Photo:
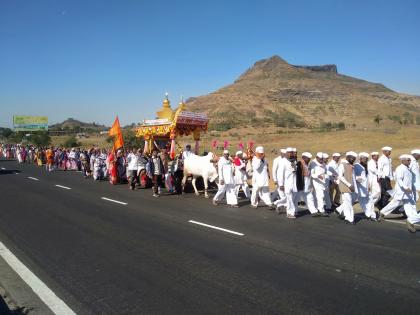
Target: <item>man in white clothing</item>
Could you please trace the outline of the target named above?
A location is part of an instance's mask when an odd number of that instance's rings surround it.
[[[392,160],[390,157],[392,149],[393,148],[386,146],[382,148],[383,155],[379,158],[378,163],[378,176],[381,189],[381,197],[377,205],[380,210],[387,205],[389,201],[390,197],[388,191],[392,190],[391,181],[393,179]]]
[[[226,203],[233,207],[238,207],[237,197],[235,191],[235,180],[233,172],[234,170],[231,158],[230,158],[228,150],[224,150],[223,155],[218,162],[218,169],[219,179],[218,190],[216,194],[213,199],[213,204],[216,205],[226,196]]]
[[[313,193],[313,189],[312,180],[309,168],[309,163],[313,155],[308,152],[303,152],[301,158],[301,160],[297,162],[296,180],[297,190],[298,188],[299,199],[304,201],[313,218],[314,217],[329,216],[325,213],[320,213],[315,206],[315,202]]]
[[[296,183],[296,167],[295,152],[294,148],[286,148],[286,156],[284,160],[281,164],[277,173],[277,183],[280,191],[284,192],[286,199],[286,204],[287,218],[293,219],[296,218],[297,210],[297,200],[298,194]]]
[[[412,158],[409,166],[410,170],[413,174],[413,181],[417,192],[420,192],[420,175],[419,164],[418,160],[420,159],[420,149],[416,149],[411,151]],[[416,200],[418,200],[418,196],[415,197],[417,197]]]
[[[328,171],[329,156],[327,153],[323,153],[323,163],[325,167],[326,172],[325,179],[325,187],[324,194],[325,208],[327,212],[331,212],[332,206],[332,204],[329,191],[330,189],[330,175],[331,175]]]
[[[234,161],[234,167],[235,189],[235,193],[238,198],[239,191],[241,187],[245,195],[245,198],[249,199],[250,198],[250,194],[249,187],[247,182],[246,165],[243,159],[243,152],[239,150],[236,154]]]
[[[280,155],[273,160],[272,176],[274,183],[276,187],[276,191],[273,193],[272,197],[276,206],[278,214],[280,211],[278,210],[282,207],[286,207],[287,201],[286,194],[285,196],[284,190],[279,189],[278,180],[279,175],[280,177],[280,173],[283,169],[282,165],[285,161],[286,151],[286,149],[281,149],[280,151]]]
[[[254,209],[258,207],[258,197],[268,206],[270,210],[275,210],[271,198],[269,188],[269,176],[268,163],[265,158],[264,149],[262,146],[258,146],[255,151],[255,155],[252,160],[252,170],[253,168],[252,184],[251,205]]]
[[[381,218],[383,218],[390,213],[397,207],[402,205],[404,210],[407,217],[407,225],[409,232],[415,233],[417,228],[413,225],[420,222],[420,214],[416,211],[415,192],[415,188],[413,180],[413,175],[409,168],[411,156],[407,154],[400,156],[401,164],[397,168],[395,172],[395,189],[390,203],[380,211]]]
[[[310,172],[311,174],[313,187],[314,189],[316,205],[317,209],[321,214],[326,212],[324,208],[325,204],[326,174],[326,167],[323,161],[323,156],[324,156],[322,152],[317,152],[315,160],[311,164]]]
[[[332,155],[332,159],[327,165],[327,173],[329,176],[329,193],[331,202],[333,207],[337,207],[340,205],[340,201],[341,193],[338,186],[338,168],[339,164],[338,164],[341,157],[341,153],[333,153]]]
[[[138,157],[139,156],[134,153],[133,149],[130,149],[129,153],[127,156],[127,174],[129,185],[130,190],[134,190],[136,182],[138,182],[138,177],[137,173],[138,169]]]
[[[368,171],[368,167],[367,163],[369,156],[369,154],[365,152],[361,152],[359,155],[359,163],[354,164],[354,169],[356,180],[358,195],[358,199],[359,203],[367,218],[373,221],[377,221],[375,212],[373,207],[370,207],[370,200]]]
[[[185,147],[185,149],[182,154],[182,156],[183,160],[187,159],[189,157],[194,154],[191,150],[191,145],[187,144]]]
[[[338,173],[339,184],[342,195],[342,204],[336,208],[336,211],[339,215],[339,219],[344,219],[346,223],[350,224],[354,224],[353,196],[354,193],[357,193],[357,189],[354,170],[354,166],[353,165],[357,157],[357,153],[350,151],[346,153],[346,159],[342,160],[339,166]]]
[[[378,177],[378,165],[379,153],[377,152],[372,152],[371,154],[371,158],[368,162],[367,168],[368,174],[369,196],[369,202],[367,206],[369,208],[369,212],[375,211],[375,205],[379,200],[381,196],[381,190]]]

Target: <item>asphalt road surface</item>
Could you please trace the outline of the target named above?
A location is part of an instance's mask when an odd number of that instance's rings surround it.
[[[388,222],[377,223],[361,220],[354,226],[344,224],[333,215],[329,218],[313,218],[306,214],[292,221],[263,207],[253,210],[246,201],[237,209],[221,205],[214,207],[210,200],[192,195],[152,197],[151,190],[129,191],[126,185],[113,186],[108,183],[84,179],[81,173],[57,171],[50,173],[33,165],[19,165],[13,161],[0,161],[1,172],[0,179],[0,239],[14,255],[74,311],[79,314],[357,314],[420,314],[420,233],[410,235],[403,224]],[[198,224],[210,225],[227,231]]]

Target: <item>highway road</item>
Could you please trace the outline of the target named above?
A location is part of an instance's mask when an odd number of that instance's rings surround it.
[[[294,221],[263,208],[253,209],[244,200],[239,208],[230,208],[225,205],[213,206],[210,200],[190,194],[183,196],[166,195],[154,199],[151,190],[130,191],[126,185],[113,186],[108,183],[84,179],[81,173],[57,171],[50,173],[33,165],[20,165],[13,161],[0,161],[0,240],[19,260],[76,314],[385,314],[420,314],[420,233],[410,235],[403,224],[388,222],[376,223],[361,219],[355,226],[345,224],[333,215],[329,218],[314,218],[304,214]]]

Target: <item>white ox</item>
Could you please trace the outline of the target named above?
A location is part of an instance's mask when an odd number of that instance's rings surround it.
[[[200,156],[192,154],[184,160],[184,168],[183,172],[184,174],[182,182],[182,190],[184,193],[185,184],[188,176],[191,175],[193,176],[192,184],[194,189],[197,196],[200,195],[196,187],[196,179],[199,177],[203,177],[204,184],[205,190],[205,197],[209,199],[208,192],[208,181],[213,182],[218,176],[217,170],[215,166],[213,161],[214,157],[213,153],[209,152],[207,156]]]

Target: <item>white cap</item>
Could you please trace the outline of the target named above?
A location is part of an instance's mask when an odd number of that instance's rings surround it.
[[[224,154],[229,154],[229,151],[228,150],[224,150],[223,153]]]
[[[244,153],[241,151],[237,151],[236,154],[236,156],[241,155]]]
[[[378,155],[379,155],[379,152],[375,151],[373,152],[371,152],[371,156]]]
[[[312,158],[312,154],[308,152],[303,152],[302,155],[302,157],[306,157],[310,159]]]
[[[286,152],[294,152],[292,147],[288,147],[287,149],[286,147]]]
[[[386,146],[382,148],[382,151],[392,151],[392,148],[388,146]]]
[[[280,152],[284,154],[287,152],[286,149],[281,149]]]
[[[407,154],[404,154],[400,156],[399,159],[402,160],[411,160],[412,157],[411,156]]]
[[[329,156],[327,153],[323,153],[323,154],[322,158],[326,159],[330,157]]]
[[[369,158],[369,154],[365,152],[360,152],[359,154],[359,158],[364,158],[362,157],[366,158]]]
[[[420,149],[415,149],[411,151],[411,154],[420,154]]]
[[[323,153],[322,152],[318,152],[316,155],[316,157],[321,158],[323,158]]]
[[[292,148],[292,152],[297,152],[297,148]]]
[[[353,151],[350,151],[346,153],[346,156],[352,156],[356,158],[357,158],[357,153]]]
[[[256,153],[264,153],[264,148],[261,146],[256,147],[256,151],[255,149]]]
[[[339,153],[334,153],[333,152],[332,157],[339,157],[342,155]]]

